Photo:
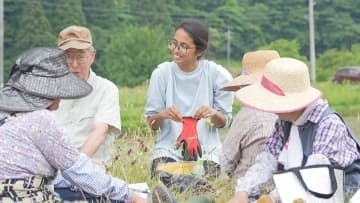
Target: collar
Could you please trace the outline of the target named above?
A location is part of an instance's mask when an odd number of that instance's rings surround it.
[[[97,76],[95,72],[92,71],[92,69],[90,69],[89,78],[88,77],[87,81],[90,85],[94,85],[95,83],[96,76]]]
[[[307,121],[316,122],[319,120],[320,116],[323,111],[328,105],[326,100],[318,99],[307,107],[299,117],[298,119],[293,122],[296,126],[300,126],[304,125]]]

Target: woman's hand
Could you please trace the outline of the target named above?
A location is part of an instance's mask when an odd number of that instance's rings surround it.
[[[215,109],[209,106],[205,105],[203,105],[195,112],[194,117],[196,119],[203,119],[201,118],[207,119],[209,126],[214,127],[220,128],[225,126],[227,121],[225,116],[221,113]]]
[[[194,117],[194,118],[198,120],[203,118],[207,118],[215,116],[217,112],[218,111],[209,106],[204,105],[202,106],[195,112]]]
[[[172,107],[167,108],[164,113],[166,118],[179,122],[183,121],[182,120],[182,115],[180,111],[179,111],[177,107],[174,106],[170,106]]]

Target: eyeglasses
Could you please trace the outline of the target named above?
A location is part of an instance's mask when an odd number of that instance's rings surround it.
[[[182,43],[179,44],[176,40],[172,39],[173,40],[168,40],[168,47],[171,51],[172,50],[176,48],[177,48],[179,52],[184,54],[186,53],[188,49],[192,49],[197,47],[190,47],[186,44]]]
[[[66,61],[68,64],[72,64],[74,61],[75,59],[78,64],[83,64],[87,62],[89,57],[88,55],[83,55],[73,56],[67,55],[66,57]]]

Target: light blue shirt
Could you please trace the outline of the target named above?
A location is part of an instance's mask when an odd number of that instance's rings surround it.
[[[191,72],[184,72],[179,68],[175,62],[165,62],[159,65],[152,73],[146,99],[145,113],[144,114],[145,118],[156,114],[163,111],[168,107],[175,106],[180,110],[183,116],[192,117],[201,105],[209,105],[221,113],[226,117],[226,127],[228,127],[232,118],[232,114],[233,92],[219,90],[222,86],[232,80],[231,74],[223,67],[211,61],[205,60],[200,60],[197,68]],[[181,151],[175,149],[176,140],[180,134],[182,129],[182,123],[177,122],[167,119],[165,119],[160,126],[156,142],[152,150],[153,159],[160,157],[170,157],[176,160],[181,160]],[[201,119],[198,123],[197,128],[198,135],[202,150],[203,158],[209,160],[219,163],[219,155],[221,151],[221,141],[219,137],[218,128],[208,125],[205,119]]]

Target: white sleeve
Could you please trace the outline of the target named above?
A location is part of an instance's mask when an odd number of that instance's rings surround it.
[[[245,175],[237,180],[237,184],[235,190],[235,192],[246,191],[249,195],[250,196],[256,195],[260,195],[261,187],[271,180],[274,172],[276,171],[277,167],[277,161],[275,157],[271,154],[268,152],[261,152],[261,153],[257,155],[255,162],[248,170]]]

